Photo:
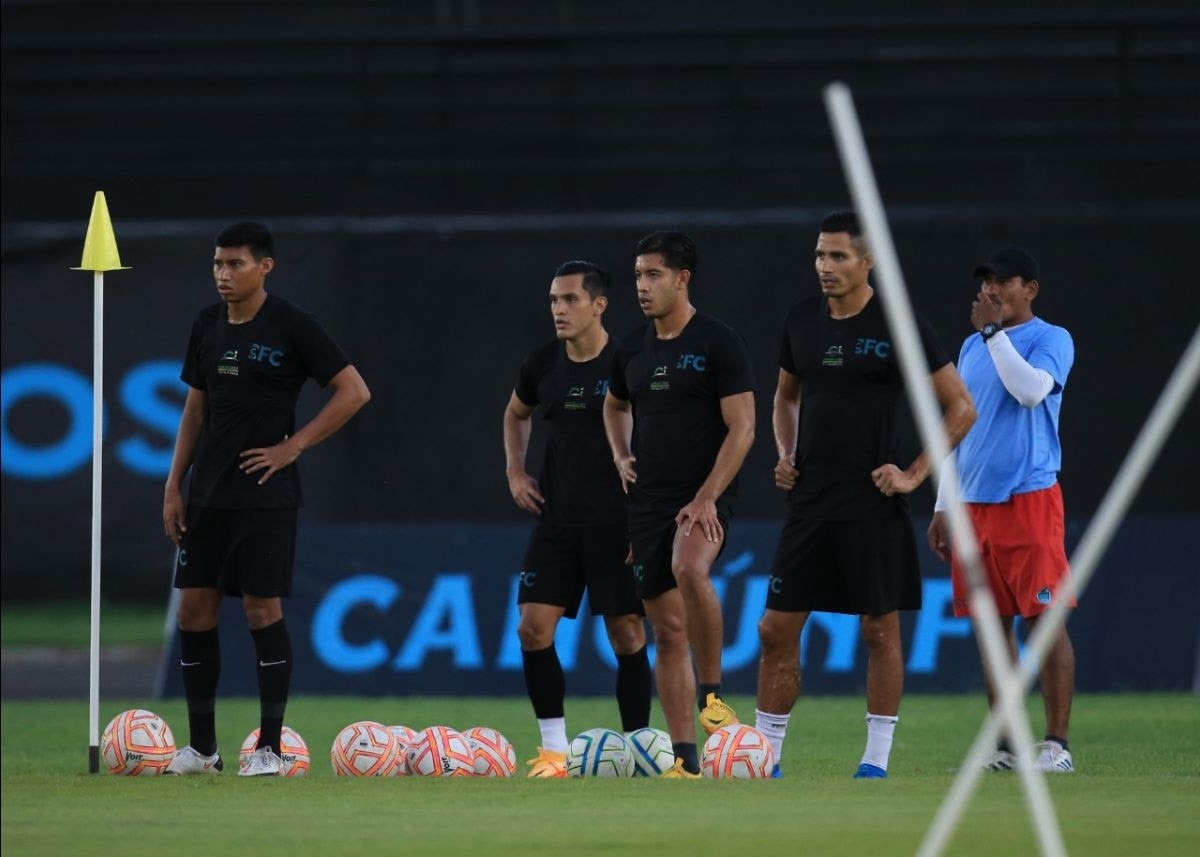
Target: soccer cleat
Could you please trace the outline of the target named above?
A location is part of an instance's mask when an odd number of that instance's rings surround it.
[[[772,779],[778,779],[783,778],[783,774],[780,763],[776,763],[773,767],[770,777]]]
[[[566,753],[545,750],[539,746],[537,757],[525,763],[531,768],[527,775],[531,778],[564,778],[568,776],[566,764]]]
[[[706,699],[706,703],[700,714],[701,724],[706,733],[710,735],[720,728],[739,723],[735,711],[726,703],[714,694],[708,693]]]
[[[259,748],[252,752],[238,771],[238,776],[247,777],[272,776],[281,776],[283,772],[283,762],[281,757],[273,752],[270,748]]]
[[[660,778],[689,779],[700,779],[702,774],[688,772],[683,766],[683,760],[677,757],[672,767],[660,774]]]
[[[216,775],[221,773],[223,769],[223,763],[218,751],[209,756],[202,755],[189,745],[177,752],[168,766],[163,773],[167,775]]]
[[[887,778],[888,775],[886,769],[877,766],[869,763],[863,762],[858,767],[853,776],[856,779],[883,778]]]
[[[984,770],[991,771],[1016,771],[1018,768],[1018,762],[1016,756],[1010,752],[1005,750],[998,749],[993,752],[991,756],[984,766]]]
[[[1072,754],[1055,741],[1046,741],[1041,746],[1041,750],[1036,762],[1036,767],[1043,773],[1049,774],[1054,773],[1069,773],[1074,772]]]

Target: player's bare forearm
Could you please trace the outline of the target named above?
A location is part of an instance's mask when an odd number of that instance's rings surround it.
[[[192,463],[202,428],[206,406],[206,394],[200,390],[189,388],[177,432],[175,444],[166,484],[166,490],[181,491],[184,479]]]
[[[619,399],[608,392],[605,399],[603,409],[603,418],[606,436],[609,445],[615,459],[631,455],[631,448],[633,425],[632,409],[629,401]]]
[[[948,364],[931,375],[936,396],[943,413],[942,428],[948,444],[948,451],[953,451],[966,435],[977,418],[973,400],[963,381],[954,367]],[[918,485],[931,473],[934,462],[929,450],[924,450],[909,468],[914,477],[918,477]]]
[[[721,398],[721,409],[727,428],[727,434],[719,449],[712,469],[696,495],[697,499],[714,501],[722,494],[737,475],[753,443],[755,435],[755,417],[753,392],[745,392]]]
[[[777,455],[781,459],[794,455],[798,434],[798,422],[801,397],[801,390],[798,377],[781,368],[773,402],[772,422]]]
[[[258,483],[263,484],[275,473],[293,464],[301,453],[331,436],[341,428],[370,400],[371,395],[365,383],[355,368],[351,365],[341,370],[329,383],[333,390],[333,394],[313,419],[291,436],[271,446],[248,449],[241,451],[239,469],[248,474],[261,473]]]
[[[505,411],[503,421],[503,434],[506,464],[506,474],[511,495],[518,507],[535,515],[540,514],[544,499],[537,482],[526,470],[525,461],[531,434],[531,420],[533,409],[521,402],[514,392]]]
[[[606,395],[603,408],[603,418],[606,436],[623,489],[627,494],[631,485],[636,483],[637,477],[634,465],[636,460],[631,451],[633,427],[633,418],[631,405],[629,401],[616,398],[610,391]]]
[[[339,372],[329,383],[334,393],[313,419],[294,434],[289,440],[295,447],[298,454],[330,437],[343,427],[371,398],[370,392],[361,376],[352,364]]]
[[[202,427],[206,405],[206,393],[190,387],[179,425],[171,465],[165,486],[162,516],[165,534],[178,546],[186,530],[186,504],[182,491],[183,481],[191,466]]]
[[[942,428],[948,444],[948,451],[955,449],[977,419],[973,401],[962,380],[952,365],[947,364],[931,376],[938,401],[943,411]],[[875,483],[885,494],[909,493],[921,485],[932,472],[935,458],[927,448],[903,471],[888,463],[872,473]]]
[[[775,467],[774,476],[776,487],[789,491],[795,486],[799,473],[795,465],[795,453],[798,435],[798,426],[801,390],[797,376],[781,369],[773,402],[772,423],[778,461]]]
[[[513,393],[505,410],[503,418],[503,439],[506,471],[508,475],[525,472],[525,461],[532,428],[531,420],[533,409],[526,405]]]

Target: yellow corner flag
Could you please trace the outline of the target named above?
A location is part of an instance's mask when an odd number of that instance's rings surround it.
[[[130,269],[121,265],[114,232],[103,191],[96,191],[85,239],[81,263],[79,267],[71,270],[87,270],[95,272]]]

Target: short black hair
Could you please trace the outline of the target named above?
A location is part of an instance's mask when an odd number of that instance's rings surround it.
[[[698,260],[695,243],[688,235],[675,231],[657,231],[645,236],[637,243],[635,255],[646,255],[656,253],[662,256],[666,266],[678,271],[689,270],[693,279],[696,277]]]
[[[243,221],[225,227],[215,236],[215,246],[219,248],[247,247],[254,258],[260,261],[264,258],[274,256],[274,241],[273,236],[269,229],[261,223],[250,221]]]
[[[823,233],[846,233],[850,236],[852,245],[863,255],[869,254],[869,246],[864,236],[860,221],[857,213],[851,210],[839,210],[828,213],[822,220],[819,231]]]
[[[820,232],[831,233],[845,232],[854,237],[860,237],[862,233],[860,222],[856,212],[848,210],[832,211],[822,219],[820,226]]]
[[[583,274],[582,286],[594,300],[602,296],[607,297],[611,284],[611,276],[596,264],[585,260],[570,260],[559,265],[555,272],[554,277],[568,276],[575,274]]]

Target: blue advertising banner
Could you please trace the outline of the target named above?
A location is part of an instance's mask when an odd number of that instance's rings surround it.
[[[516,588],[529,528],[523,525],[452,522],[399,524],[308,524],[300,532],[294,593],[285,608],[296,656],[294,693],[381,695],[508,695],[525,693],[517,629]],[[1188,690],[1195,674],[1200,611],[1177,607],[1200,604],[1195,545],[1184,544],[1197,529],[1178,519],[1144,516],[1125,523],[1069,625],[1078,655],[1077,683],[1080,691]],[[712,573],[725,613],[724,681],[729,693],[753,693],[758,669],[757,623],[763,607],[779,521],[735,520],[728,544]],[[948,569],[924,549],[924,520],[916,521],[925,574],[923,610],[903,617],[907,691],[956,692],[983,688],[970,622],[952,617]],[[857,617],[817,613],[807,624],[802,649],[805,693],[858,693],[864,684],[865,650],[859,643]],[[602,622],[584,606],[578,619],[560,622],[556,642],[571,695],[606,695],[612,692],[616,666]],[[222,695],[257,695],[252,646],[237,599],[227,599],[222,612]],[[177,639],[172,635],[163,670],[165,696],[181,696]],[[1147,621],[1171,603],[1171,621]],[[1078,524],[1071,526],[1072,541],[1083,532]]]

